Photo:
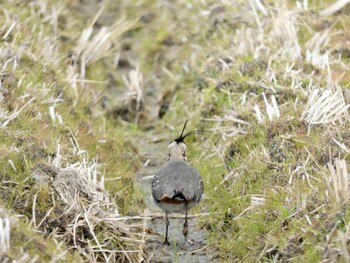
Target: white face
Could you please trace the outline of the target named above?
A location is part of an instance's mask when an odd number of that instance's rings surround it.
[[[186,144],[182,142],[178,143],[175,141],[174,141],[168,145],[169,151],[169,160],[187,160],[185,150],[186,152]]]

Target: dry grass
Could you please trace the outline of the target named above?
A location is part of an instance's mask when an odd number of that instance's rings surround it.
[[[142,219],[129,222],[120,219],[120,206],[115,200],[116,192],[107,190],[106,183],[113,175],[106,174],[105,164],[93,149],[99,144],[111,139],[105,126],[106,117],[98,115],[86,115],[83,110],[86,97],[88,102],[94,94],[89,92],[85,98],[81,99],[82,89],[88,87],[90,91],[94,89],[90,84],[107,82],[89,80],[85,70],[102,60],[115,56],[120,49],[119,41],[122,35],[133,27],[136,23],[122,19],[109,26],[98,28],[95,24],[102,12],[101,9],[83,31],[71,55],[71,63],[67,66],[66,54],[60,52],[67,49],[61,43],[66,43],[68,48],[74,46],[76,39],[60,41],[62,22],[70,14],[65,4],[54,4],[38,1],[27,3],[13,1],[1,7],[3,21],[0,26],[1,37],[3,41],[0,47],[1,58],[0,109],[0,126],[2,150],[1,162],[2,170],[1,198],[11,213],[23,215],[8,216],[2,208],[0,220],[0,240],[1,260],[38,261],[49,262],[82,260],[92,262],[141,262],[144,257],[143,247],[146,230]],[[132,160],[120,156],[118,145],[125,142],[121,141],[110,148],[116,158],[116,174],[132,165]],[[15,195],[13,186],[24,190]],[[92,127],[84,131],[80,130],[82,124]],[[130,152],[129,146],[123,148],[123,154]],[[48,240],[43,245],[40,235]],[[28,247],[23,243],[23,239],[28,239]],[[115,188],[122,193],[126,183],[121,189]],[[100,137],[91,139],[91,135]],[[73,18],[69,23],[75,23]],[[17,216],[19,220],[13,220]]]
[[[90,65],[101,59],[112,55],[116,53],[120,49],[120,45],[118,41],[123,34],[128,31],[134,26],[136,22],[132,22],[122,19],[116,22],[112,25],[107,27],[101,27],[96,34],[95,24],[98,19],[105,8],[101,8],[89,24],[88,27],[83,30],[74,51],[73,61],[80,66],[80,74],[79,74],[82,79],[85,79],[86,75],[86,68]]]
[[[343,158],[342,160],[336,159],[334,163],[335,164],[329,163],[328,164],[328,169],[330,174],[330,178],[325,180],[327,180],[327,185],[329,188],[329,190],[335,197],[336,202],[340,205],[344,204],[345,203],[350,199],[350,195],[349,188],[350,187],[349,180],[349,175],[347,171],[347,167],[346,162]]]
[[[123,75],[123,79],[124,83],[127,87],[129,90],[129,92],[127,92],[126,97],[129,100],[136,99],[136,110],[139,111],[140,109],[142,99],[143,95],[143,76],[139,65],[137,65],[135,69],[134,69],[129,72],[128,76]]]
[[[348,117],[348,111],[349,105],[345,102],[342,91],[340,87],[336,85],[331,85],[328,89],[324,90],[318,89],[317,88],[312,91],[311,92],[308,102],[302,115],[301,116],[302,119],[306,120],[310,127],[313,125],[321,125],[334,124],[338,123],[342,125],[347,121]]]

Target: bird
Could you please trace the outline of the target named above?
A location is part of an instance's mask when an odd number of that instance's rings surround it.
[[[186,151],[187,146],[183,140],[189,135],[201,133],[200,131],[191,131],[183,135],[187,124],[187,120],[179,137],[172,141],[168,146],[169,152],[167,162],[158,170],[153,179],[151,187],[154,203],[165,212],[165,223],[166,227],[164,244],[170,245],[168,233],[169,223],[168,213],[185,213],[185,221],[183,227],[183,233],[185,241],[194,244],[188,237],[188,210],[198,204],[202,199],[204,190],[204,186],[202,178],[198,171],[187,162]]]

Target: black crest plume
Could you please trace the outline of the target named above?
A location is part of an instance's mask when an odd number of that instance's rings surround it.
[[[184,139],[188,136],[195,134],[199,134],[203,132],[199,131],[195,131],[197,130],[191,131],[190,131],[184,135],[184,132],[188,121],[187,119],[184,125],[183,129],[180,136],[174,140],[174,141],[178,143],[183,142],[184,142]]]

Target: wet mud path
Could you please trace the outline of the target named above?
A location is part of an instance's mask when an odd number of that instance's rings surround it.
[[[172,137],[167,137],[163,134],[157,133],[156,129],[149,129],[140,135],[132,138],[133,142],[138,148],[139,155],[144,164],[140,170],[135,174],[135,186],[142,191],[147,208],[148,217],[146,229],[149,231],[144,248],[148,261],[162,263],[169,262],[194,263],[211,262],[211,256],[206,254],[207,234],[205,230],[199,228],[199,218],[193,215],[193,211],[189,210],[189,238],[194,241],[193,245],[185,242],[182,232],[184,220],[184,215],[180,214],[169,214],[170,223],[169,230],[169,240],[171,244],[168,246],[163,244],[165,233],[165,218],[164,212],[155,205],[151,197],[151,183],[154,175],[159,168],[166,162],[168,151],[167,145],[171,141]],[[157,85],[145,85],[143,88],[143,95],[142,99],[143,107],[143,111],[148,117],[150,121],[157,120],[161,109],[163,89]],[[82,12],[82,16],[93,17],[96,11],[102,8],[103,3],[95,0],[84,0],[75,7]],[[100,26],[104,25],[108,26],[115,22],[115,15],[111,8],[106,8],[99,19]],[[115,88],[109,92],[113,98],[123,97],[125,92],[129,92],[124,88],[121,90]],[[144,215],[144,210],[139,212]],[[147,82],[147,77],[144,81]]]
[[[138,150],[143,159],[145,164],[138,172],[135,177],[136,182],[134,187],[139,187],[143,192],[149,216],[147,226],[150,233],[146,241],[145,252],[150,262],[166,263],[175,262],[188,262],[192,263],[199,262],[211,262],[211,257],[206,253],[207,235],[205,229],[200,229],[198,216],[197,218],[190,209],[189,214],[189,238],[194,241],[193,245],[185,242],[182,232],[184,220],[184,215],[180,214],[170,214],[169,237],[170,246],[163,244],[165,233],[165,221],[164,212],[155,205],[151,197],[151,183],[154,175],[159,168],[163,165],[166,160],[168,151],[167,146],[168,139],[161,140],[152,134],[145,134],[145,138],[138,138],[138,145],[142,145],[142,149]]]

